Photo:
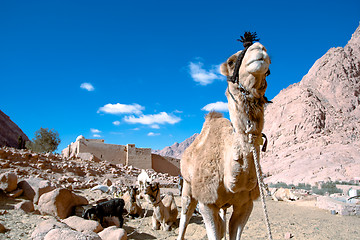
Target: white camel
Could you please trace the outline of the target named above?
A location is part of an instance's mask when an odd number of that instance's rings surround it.
[[[257,42],[252,45],[252,41],[257,36],[252,34],[248,43],[244,44],[246,49],[241,62],[240,51],[230,57],[226,62],[221,65],[221,73],[229,77],[228,86],[226,92],[231,122],[223,117],[220,113],[212,112],[207,115],[201,133],[183,155],[181,162],[181,172],[184,179],[184,184],[182,192],[182,207],[178,240],[184,239],[186,228],[198,202],[199,208],[205,223],[208,239],[212,240],[224,238],[226,231],[225,221],[226,208],[233,206],[233,212],[229,222],[229,236],[230,240],[240,239],[243,230],[253,208],[253,201],[259,197],[259,193],[252,149],[254,147],[259,156],[260,147],[262,140],[262,132],[264,121],[264,106],[268,99],[264,96],[267,86],[266,77],[269,72],[270,59],[264,46]]]

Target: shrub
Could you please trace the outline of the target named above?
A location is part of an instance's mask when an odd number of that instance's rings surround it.
[[[314,193],[320,195],[325,195],[325,193],[331,194],[336,193],[342,193],[342,190],[337,188],[336,185],[336,184],[337,183],[329,181],[331,182],[326,182],[321,184],[321,188],[320,189],[317,187],[312,187],[313,194]]]
[[[297,183],[299,184],[295,187],[298,189],[311,190],[311,185],[309,184],[301,183]]]
[[[41,128],[35,132],[35,136],[31,142],[27,142],[27,148],[35,152],[42,153],[52,152],[56,150],[61,141],[59,137],[59,136],[58,132],[52,129],[48,131],[48,128]]]

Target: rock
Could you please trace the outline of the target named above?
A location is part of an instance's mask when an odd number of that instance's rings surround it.
[[[50,192],[43,194],[40,198],[38,204],[39,211],[43,214],[49,214],[58,217],[62,219],[66,218],[71,215],[73,211],[75,206],[83,205],[87,205],[88,203],[87,199],[81,196],[79,196],[71,192],[70,190],[61,188],[63,189],[56,189]]]
[[[70,227],[76,230],[81,232],[88,231],[92,231],[96,233],[97,233],[103,230],[103,228],[99,222],[92,220],[87,220],[83,218],[76,216],[71,216],[67,218],[61,221],[66,224]]]
[[[103,183],[103,185],[108,186],[110,187],[112,184],[111,180],[109,179],[105,179]]]
[[[8,194],[9,197],[15,198],[21,196],[22,193],[23,195],[23,189],[16,189],[16,190],[11,192],[11,193]]]
[[[101,238],[95,233],[89,233],[91,232],[83,233],[67,228],[56,228],[51,230],[45,235],[44,240],[64,239],[69,240],[101,240]]]
[[[27,179],[19,182],[18,185],[19,188],[23,189],[24,193],[23,193],[25,197],[37,204],[41,195],[45,193],[49,192],[55,189],[55,188],[50,181],[39,178],[29,178]]]
[[[19,143],[19,136],[21,136],[23,141],[24,142],[29,140],[28,138],[18,126],[11,120],[9,116],[8,116],[0,110],[0,146],[18,147]]]
[[[5,233],[6,231],[6,229],[2,223],[0,223],[0,233]]]
[[[34,210],[34,205],[32,201],[28,200],[26,201],[24,201],[19,203],[15,205],[15,209],[20,209],[27,213],[35,211]]]
[[[17,186],[17,176],[15,173],[11,172],[7,172],[0,175],[0,189],[4,190],[7,192],[11,192],[15,190],[16,190]]]
[[[57,228],[67,228],[69,227],[65,224],[58,221],[54,219],[50,219],[41,222],[37,225],[31,235],[31,239],[34,240],[43,240],[46,234],[50,231]]]
[[[360,25],[345,47],[330,48],[321,58],[317,60],[300,82],[294,84],[283,90],[266,106],[264,131],[269,141],[269,149],[261,156],[262,171],[269,176],[265,181],[275,183],[279,181],[287,183],[308,183],[312,185],[319,181],[323,181],[330,176],[332,181],[350,181],[359,175],[360,162],[354,160],[359,158],[360,125],[358,120],[360,116],[360,103],[359,99],[360,79]]]
[[[98,234],[100,236],[102,240],[127,240],[127,234],[125,230],[121,228],[118,228],[114,226],[112,226],[107,228],[106,228]]]

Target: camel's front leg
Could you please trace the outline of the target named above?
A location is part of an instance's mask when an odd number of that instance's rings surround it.
[[[207,235],[209,240],[220,240],[225,234],[224,225],[223,221],[226,219],[223,217],[221,217],[219,213],[220,209],[214,205],[209,205],[199,202],[199,206],[200,212],[203,217],[205,224]]]
[[[229,222],[229,236],[230,240],[240,240],[243,229],[244,231],[245,224],[246,224],[251,213],[253,208],[253,202],[254,201],[250,200],[249,201],[245,203],[242,205],[234,205],[233,208],[233,212]]]
[[[155,230],[159,230],[160,228],[160,223],[156,218],[155,216],[152,216],[152,229]]]
[[[182,195],[182,207],[180,220],[179,227],[179,234],[177,240],[183,240],[185,236],[185,232],[190,219],[196,207],[197,203],[197,202],[191,195],[191,184],[184,180],[183,184]]]

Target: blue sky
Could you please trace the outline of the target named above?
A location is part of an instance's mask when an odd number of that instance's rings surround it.
[[[135,143],[137,147],[147,147],[161,149],[176,142],[181,142],[195,133],[200,132],[207,110],[217,108],[227,114],[223,106],[226,101],[224,93],[227,85],[225,78],[219,74],[218,66],[234,53],[244,48],[235,40],[246,31],[256,31],[261,43],[266,46],[272,59],[271,74],[268,78],[267,98],[271,99],[291,84],[300,81],[317,59],[332,47],[344,47],[360,22],[360,0],[328,1],[162,1],[63,1],[1,1],[0,6],[0,109],[12,119],[30,138],[34,138],[34,132],[41,127],[58,130],[61,140],[59,151],[75,140],[78,135],[83,135],[87,138],[102,138],[107,143],[120,144]]]

